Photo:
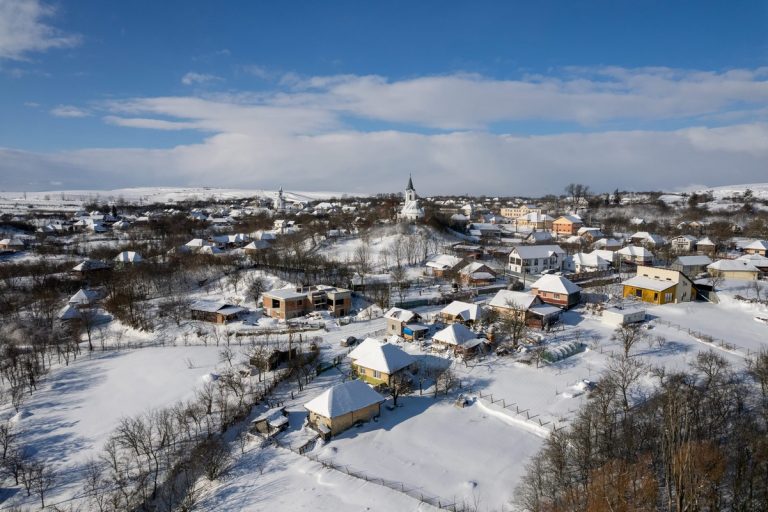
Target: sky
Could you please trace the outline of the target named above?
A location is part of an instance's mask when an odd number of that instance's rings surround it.
[[[234,2],[80,0],[76,1],[0,0],[0,192],[162,186],[206,186],[372,193],[401,191],[411,173],[419,195],[449,194],[526,195],[560,194],[569,182],[584,183],[594,191],[679,189],[686,187],[768,182],[768,1],[476,1],[327,1]]]

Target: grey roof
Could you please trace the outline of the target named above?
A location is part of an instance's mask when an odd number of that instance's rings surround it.
[[[520,245],[513,248],[512,254],[516,253],[523,259],[544,258],[548,258],[556,254],[564,255],[565,251],[558,245]]]
[[[708,265],[712,263],[712,260],[708,256],[704,255],[694,255],[690,256],[681,256],[677,258],[677,262],[681,265],[686,266],[695,266]]]
[[[205,300],[198,300],[190,305],[191,310],[213,313],[219,313],[227,315],[234,314],[245,310],[244,308],[217,301]]]

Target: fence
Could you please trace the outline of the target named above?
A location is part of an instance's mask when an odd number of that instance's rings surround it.
[[[694,330],[656,317],[654,321],[666,326],[676,329],[679,331],[687,333],[701,343],[715,346],[721,349],[726,350],[736,355],[743,357],[750,357],[755,354],[750,349],[738,346],[732,343],[726,342],[725,340],[703,333]]]
[[[493,394],[489,393],[484,394],[482,391],[478,391],[478,398],[492,405],[500,406],[506,412],[513,413],[526,421],[530,422],[532,425],[545,428],[554,432],[564,429],[564,425],[558,426],[555,420],[543,421],[539,414],[531,414],[530,409],[520,409],[517,403],[513,402],[507,402],[504,398],[494,399]]]
[[[328,459],[322,459],[317,455],[310,453],[317,443],[317,436],[303,444],[296,446],[278,440],[273,437],[272,442],[277,446],[294,452],[322,465],[324,468],[334,470],[352,477],[385,487],[437,508],[454,512],[467,512],[467,508],[463,505],[424,492],[415,487],[411,487],[402,482],[376,477],[346,465],[340,464]]]

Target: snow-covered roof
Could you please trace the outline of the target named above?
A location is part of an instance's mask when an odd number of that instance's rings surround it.
[[[383,343],[373,338],[368,338],[349,353],[347,357],[353,360],[357,365],[391,375],[401,369],[413,364],[415,358],[395,345],[387,343]]]
[[[672,240],[674,241],[681,240],[689,242],[696,242],[697,238],[691,235],[685,234],[674,237]]]
[[[570,294],[580,292],[581,288],[563,276],[548,274],[541,277],[534,283],[531,286],[532,289],[549,292],[556,293]]]
[[[213,313],[219,313],[227,315],[237,313],[245,310],[244,308],[232,305],[222,302],[207,300],[200,300],[191,304],[190,309],[195,311],[199,311]]]
[[[552,257],[553,255],[558,254],[564,255],[565,251],[558,245],[536,245],[528,246],[520,245],[513,248],[512,252],[510,254],[516,254],[523,259],[546,258]]]
[[[610,262],[593,251],[592,253],[584,253],[582,252],[571,255],[570,257],[574,264],[587,267],[594,267],[598,268],[603,267],[607,267]]]
[[[137,263],[142,261],[142,256],[138,253],[134,251],[123,251],[117,255],[113,260],[117,262],[130,263]]]
[[[647,249],[643,247],[635,246],[630,245],[621,249],[616,252],[621,255],[627,256],[648,257],[652,257],[653,253]]]
[[[716,245],[710,238],[706,237],[697,242],[697,245],[707,245],[714,246]]]
[[[294,287],[285,288],[264,292],[264,296],[274,297],[282,299],[296,299],[306,297],[306,293],[298,292]]]
[[[385,312],[383,316],[388,319],[396,320],[407,323],[414,319],[417,315],[412,311],[400,308],[394,307]]]
[[[759,269],[752,263],[746,260],[738,259],[732,260],[722,259],[708,265],[707,268],[719,271],[736,272],[759,272]]]
[[[745,254],[736,259],[738,260],[748,261],[757,267],[768,267],[768,257],[756,254]]]
[[[384,402],[385,398],[374,390],[368,385],[362,381],[358,380],[353,380],[338,384],[327,390],[315,398],[306,403],[304,407],[308,410],[322,416],[329,418],[334,418],[355,411],[359,410],[374,404]]]
[[[638,288],[646,289],[658,292],[661,292],[670,288],[676,285],[676,283],[671,281],[664,281],[644,276],[635,276],[622,283],[623,285]]]
[[[4,240],[0,240],[0,245],[3,245],[13,247],[23,247],[24,243],[20,240],[16,239],[2,239]]]
[[[432,257],[427,261],[426,266],[431,268],[435,268],[440,270],[444,270],[449,269],[456,267],[460,262],[461,264],[462,259],[456,256],[444,254],[440,254]]]
[[[581,224],[583,220],[579,217],[575,215],[564,215],[560,217],[554,222],[562,223],[560,222],[564,220],[570,223],[579,224]]]
[[[210,245],[208,241],[198,238],[191,240],[185,244],[188,247],[204,247]]]
[[[684,266],[697,266],[708,265],[712,263],[712,260],[708,256],[704,255],[692,255],[690,256],[681,256],[677,258],[677,262]]]
[[[489,305],[493,307],[522,309],[527,310],[533,304],[539,300],[537,296],[527,293],[518,291],[506,290],[499,290],[489,303]]]
[[[461,324],[453,324],[437,332],[433,337],[433,341],[459,346],[464,346],[479,338],[475,333],[463,325]]]
[[[759,250],[763,251],[764,250],[768,250],[768,241],[762,240],[756,240],[751,243],[745,246],[744,249]]]
[[[441,313],[444,314],[456,317],[457,315],[466,321],[474,321],[478,319],[480,312],[480,308],[477,304],[473,304],[460,301],[453,301],[441,310]]]
[[[103,262],[96,260],[86,260],[72,268],[72,271],[81,272],[92,270],[97,270],[109,268],[109,265]]]
[[[596,247],[620,247],[622,243],[613,238],[602,238],[593,244]]]
[[[71,320],[75,319],[80,318],[80,314],[78,310],[73,304],[68,304],[62,308],[57,315],[60,320]]]
[[[84,305],[88,305],[97,300],[99,295],[97,291],[93,290],[87,290],[82,288],[70,298],[68,302],[69,304]]]

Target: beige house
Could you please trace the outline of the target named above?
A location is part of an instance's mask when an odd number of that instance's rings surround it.
[[[349,314],[351,307],[351,291],[346,289],[324,286],[312,286],[301,288],[287,288],[265,292],[262,297],[264,307],[268,316],[284,320],[303,316],[314,311],[328,311],[335,316],[343,316]]]
[[[8,251],[15,252],[22,251],[26,248],[24,244],[21,240],[15,239],[4,239],[0,241],[0,251]]]
[[[726,279],[741,280],[757,280],[761,272],[750,260],[740,259],[730,260],[724,259],[714,262],[707,266],[707,272],[712,276]]]
[[[756,240],[744,247],[745,254],[756,254],[762,256],[768,256],[768,241],[762,240]]]
[[[538,214],[543,214],[542,209],[531,205],[522,205],[514,207],[509,207],[501,208],[500,211],[501,216],[511,219],[517,219],[523,216],[527,215],[531,213]]]
[[[681,272],[676,270],[644,266],[638,266],[636,276],[623,282],[623,297],[634,297],[644,302],[659,304],[675,303],[692,301],[695,297],[695,289],[690,278]]]
[[[384,343],[372,338],[367,338],[346,356],[351,360],[351,366],[361,379],[373,385],[389,385],[392,378],[399,374],[405,373],[411,370],[416,361],[414,357],[404,351],[397,346],[389,343]]]
[[[516,218],[514,221],[518,229],[529,229],[548,230],[552,228],[554,219],[550,216],[546,214],[534,212],[532,212]]]
[[[448,324],[459,323],[470,325],[477,321],[482,319],[482,311],[479,305],[460,301],[453,301],[442,309],[438,314],[441,321]]]
[[[380,406],[386,399],[361,380],[352,380],[334,386],[308,402],[304,406],[308,412],[308,423],[314,428],[326,439],[338,434],[360,422],[370,420],[380,414]]]
[[[190,315],[193,320],[200,320],[220,324],[224,324],[228,322],[237,320],[246,310],[245,308],[221,302],[201,300],[193,303],[190,307]]]

